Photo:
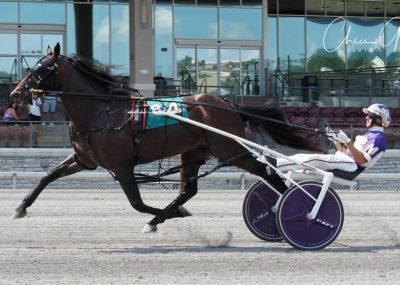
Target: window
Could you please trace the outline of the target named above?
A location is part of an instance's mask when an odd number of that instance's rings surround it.
[[[111,10],[111,63],[115,68],[115,73],[125,75],[129,75],[129,5],[112,5]]]
[[[306,1],[307,5],[307,14],[310,15],[323,15],[325,14],[325,10],[324,6],[325,2],[324,0],[308,0]]]
[[[18,21],[18,3],[16,2],[0,2],[0,12],[1,10],[0,17],[0,23],[17,23]]]
[[[285,14],[300,15],[304,15],[305,11],[305,1],[303,0],[279,0],[279,14]]]
[[[98,4],[94,4],[93,7],[93,57],[103,63],[110,63],[109,51],[110,45],[110,36],[109,13],[109,5]]]
[[[367,2],[366,3],[366,12],[367,16],[383,17],[384,15],[384,5],[383,1],[379,2],[371,1]]]
[[[20,23],[49,24],[65,24],[65,3],[38,3],[24,2],[20,2]]]
[[[272,16],[268,17],[268,21],[267,28],[268,28],[267,33],[267,44],[268,42],[267,51],[267,61],[268,67],[271,71],[277,68],[277,55],[278,57],[277,50],[277,18],[275,17],[270,17]]]
[[[312,72],[317,71],[344,70],[345,68],[345,53],[344,30],[344,26],[345,22],[343,18],[313,18],[309,17],[307,20],[307,37],[306,41],[307,51],[307,70]]]
[[[400,45],[399,41],[400,35],[400,20],[398,19],[391,19],[386,25],[386,39],[385,43],[387,56],[387,66],[391,67],[392,66],[396,66],[396,67],[400,66]]]
[[[305,36],[304,23],[305,19],[302,17],[279,17],[279,35],[278,33],[279,40],[279,46],[280,68],[284,70],[289,68],[293,71],[301,71],[305,70],[305,47],[304,49]]]
[[[219,9],[220,25],[220,39],[241,40],[262,40],[262,9],[231,8],[224,7]]]
[[[159,6],[155,6],[155,70],[155,74],[161,74],[165,77],[173,77],[173,25],[172,6]]]
[[[381,33],[383,26],[383,19],[373,19],[349,18],[347,24],[347,30],[346,32],[348,36],[347,52],[348,64],[348,69],[379,67],[384,67],[384,49],[382,45],[384,39]]]
[[[344,0],[325,0],[326,11],[327,15],[345,16],[345,5]],[[348,3],[351,2],[355,2],[353,1],[348,1]]]
[[[216,39],[218,35],[217,34],[217,8],[207,7],[184,7],[176,6],[175,9],[174,25],[175,29],[175,38],[185,38],[208,39]]]

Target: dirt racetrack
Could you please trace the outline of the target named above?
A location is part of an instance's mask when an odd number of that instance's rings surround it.
[[[29,218],[10,220],[14,209],[29,190],[2,190],[0,196],[0,284],[209,284],[400,284],[400,192],[339,191],[345,210],[345,222],[341,233],[335,242],[323,250],[310,252],[295,250],[284,242],[268,243],[253,236],[243,223],[241,211],[245,191],[213,191],[203,190],[186,205],[193,214],[191,218],[170,220],[160,226],[156,234],[141,234],[142,227],[152,217],[133,211],[121,190],[45,190],[29,211]],[[176,190],[144,190],[143,195],[144,201],[151,205],[163,207],[175,197]]]

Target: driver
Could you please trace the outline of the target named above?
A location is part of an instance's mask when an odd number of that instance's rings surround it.
[[[335,142],[336,150],[336,154],[297,154],[289,157],[299,162],[308,164],[323,170],[330,170],[337,169],[349,172],[353,172],[371,167],[381,158],[387,147],[387,143],[383,129],[389,126],[391,119],[390,112],[387,106],[380,104],[373,104],[367,108],[363,108],[363,111],[366,115],[366,126],[368,129],[366,133],[362,135],[358,135],[353,142],[343,131],[335,132],[328,128],[326,129],[328,138]],[[284,172],[293,171],[306,168],[303,166],[284,158],[273,159],[269,158],[269,161],[281,171]],[[268,173],[272,172],[271,167],[267,166]]]

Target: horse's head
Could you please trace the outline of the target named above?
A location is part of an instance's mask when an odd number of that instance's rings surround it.
[[[10,97],[16,97],[22,103],[26,103],[30,101],[34,98],[42,96],[44,93],[37,90],[56,90],[56,85],[57,81],[56,79],[60,58],[60,46],[58,42],[54,48],[54,53],[49,47],[47,51],[47,55],[42,57],[35,65],[34,67],[28,70],[26,75],[17,85],[15,89],[11,92]]]

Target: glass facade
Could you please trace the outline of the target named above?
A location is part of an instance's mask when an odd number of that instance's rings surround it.
[[[263,25],[262,1],[198,1],[155,1],[154,9],[155,35],[155,74],[172,79],[191,82],[209,93],[217,95],[260,95],[260,78],[262,57]]]
[[[344,0],[303,0],[299,1],[283,0],[153,0],[154,56],[154,74],[180,81],[184,66],[197,85],[207,83],[215,94],[224,95],[230,90],[239,95],[269,95],[270,90],[264,85],[265,72],[276,71],[295,74],[350,71],[388,69],[398,70],[400,63],[399,39],[400,33],[400,4],[394,0],[372,1]],[[64,54],[75,54],[83,41],[94,58],[115,68],[114,73],[129,76],[129,0],[123,0],[33,0],[0,1],[0,81],[14,81],[24,75],[25,68],[46,51],[47,43],[62,42]],[[300,85],[300,78],[284,83],[290,86]],[[90,40],[81,36],[86,28],[89,32]],[[326,87],[337,86],[337,81],[331,81]],[[389,80],[383,79],[381,85],[387,87]],[[348,88],[350,79],[342,84]]]
[[[320,71],[345,70],[345,48],[343,44],[342,30],[344,23],[343,19],[337,19],[329,17],[324,18],[308,17],[306,24],[307,34],[306,41],[307,67],[310,72]],[[322,40],[315,40],[320,39]]]
[[[354,1],[306,0],[304,14],[299,8],[288,11],[285,5],[291,1],[277,1],[278,10],[271,4],[268,9],[267,34],[266,40],[268,45],[266,57],[269,69],[279,68],[281,70],[299,71],[350,70],[365,68],[394,66],[398,56],[398,40],[399,14],[394,14],[392,9],[399,11],[399,6],[396,1]]]
[[[54,46],[57,41],[62,45],[62,52],[69,55],[77,53],[77,32],[84,27],[76,22],[76,10],[82,8],[89,7],[91,23],[86,22],[91,30],[93,40],[90,47],[93,57],[101,62],[114,67],[114,72],[125,76],[129,75],[129,0],[94,1],[90,3],[86,1],[49,0],[43,1],[18,1],[0,1],[0,8],[0,63],[0,82],[14,82],[23,76],[26,68],[32,66],[40,56],[46,53],[47,45]],[[80,28],[77,31],[77,24]]]
[[[180,6],[176,6],[174,10],[174,14],[173,16],[174,20],[175,36],[177,38],[200,39],[217,39],[218,35],[217,26],[217,9],[212,7],[202,7]]]

